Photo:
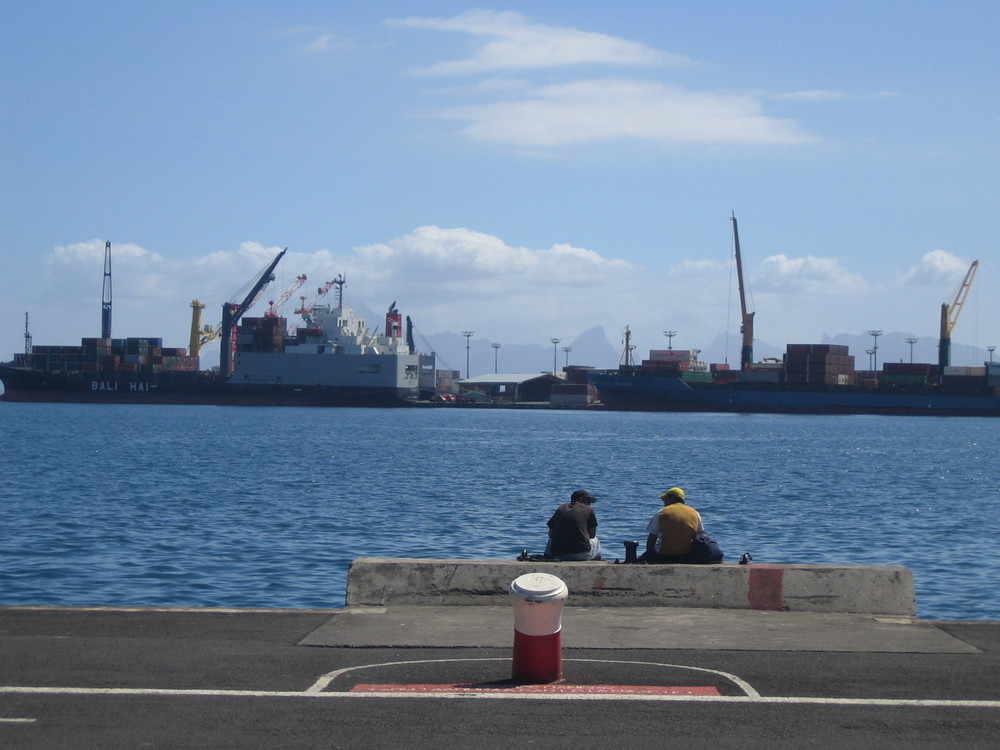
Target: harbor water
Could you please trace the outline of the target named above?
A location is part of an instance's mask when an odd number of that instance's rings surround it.
[[[0,403],[0,605],[202,606],[299,608],[343,606],[348,563],[359,556],[514,559],[523,548],[542,551],[547,517],[579,487],[594,493],[605,559],[624,558],[623,540],[644,540],[647,521],[662,506],[657,496],[670,486],[681,486],[732,563],[749,551],[755,563],[902,564],[914,572],[920,617],[943,619],[1000,619],[1000,420],[983,418],[753,415],[470,409],[357,409],[149,406]]]

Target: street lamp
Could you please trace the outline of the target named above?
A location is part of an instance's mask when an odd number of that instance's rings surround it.
[[[997,346],[986,346],[990,356],[989,361],[990,364],[994,363],[993,362],[993,352],[995,351],[996,347]]]
[[[494,350],[495,375],[498,371],[497,366],[498,358],[498,350],[503,346],[499,343],[492,343],[491,345]]]
[[[569,365],[569,353],[572,349],[573,348],[568,346],[566,347],[562,347],[562,349],[565,353],[566,357],[565,362],[566,367],[570,366]]]
[[[663,331],[663,335],[668,338],[668,350],[672,350],[672,341],[673,337],[677,335],[676,331],[669,330],[667,331]]]
[[[557,346],[562,340],[554,337],[549,339],[553,346],[553,375],[555,375],[557,371]]]
[[[468,379],[470,376],[469,358],[470,346],[470,341],[471,337],[475,332],[470,330],[468,331],[463,331],[461,335],[466,338],[466,378]]]
[[[877,370],[877,338],[884,333],[882,330],[869,330],[867,334],[873,336],[874,343],[872,352],[873,356],[872,377],[875,377],[875,373]]]
[[[913,345],[919,340],[915,337],[908,337],[904,340],[910,345],[910,363],[913,364]]]

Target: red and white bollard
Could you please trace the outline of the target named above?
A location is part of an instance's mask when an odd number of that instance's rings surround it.
[[[561,616],[564,603],[568,595],[568,590],[564,582],[556,576],[544,573],[527,573],[511,582],[509,589],[514,608],[515,622],[512,679],[519,682],[536,684],[556,682],[562,678],[561,631]]]

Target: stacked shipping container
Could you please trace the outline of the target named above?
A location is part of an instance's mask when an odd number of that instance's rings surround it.
[[[849,354],[848,346],[828,344],[787,344],[785,359],[785,383],[840,385],[849,385],[855,383],[855,372],[854,357]]]
[[[160,338],[129,338],[121,339],[83,338],[80,346],[34,346],[31,354],[20,358],[33,370],[65,372],[145,372],[198,371],[199,358],[188,356],[186,348],[164,348]]]

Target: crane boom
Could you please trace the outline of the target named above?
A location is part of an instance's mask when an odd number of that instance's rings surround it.
[[[277,301],[270,302],[267,310],[264,314],[265,317],[277,317],[280,309],[288,300],[296,290],[298,290],[307,279],[306,274],[300,274],[295,280],[281,295]]]
[[[747,307],[737,222],[734,214],[730,217],[733,225],[733,233],[741,311],[741,324],[742,342],[740,364],[741,370],[750,368],[753,361],[753,328],[754,312],[748,312]]]
[[[230,377],[232,372],[233,336],[235,326],[246,311],[250,307],[267,284],[274,279],[273,272],[279,261],[287,251],[285,247],[274,259],[261,274],[240,305],[229,303],[223,304],[221,332],[225,338],[220,349],[220,372],[223,377]]]
[[[951,335],[964,305],[980,262],[976,259],[970,266],[961,284],[953,302],[950,306],[946,303],[942,303],[941,316],[939,350],[939,366],[942,368],[950,366]]]

